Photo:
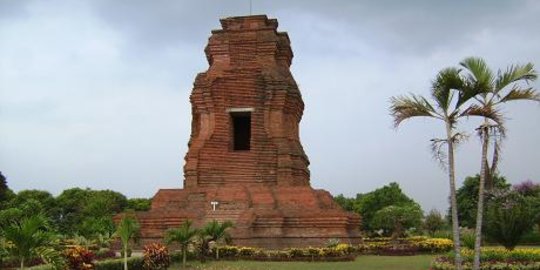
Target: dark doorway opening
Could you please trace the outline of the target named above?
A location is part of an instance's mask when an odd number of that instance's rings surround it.
[[[237,151],[238,150],[250,150],[251,130],[251,112],[242,112],[240,113],[231,113],[232,122],[233,128],[233,150]]]

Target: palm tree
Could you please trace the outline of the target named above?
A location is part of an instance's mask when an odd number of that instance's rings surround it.
[[[199,234],[199,230],[195,228],[192,228],[192,220],[185,220],[180,226],[179,228],[175,229],[170,229],[166,231],[165,238],[165,242],[168,244],[175,242],[179,243],[181,247],[182,253],[182,263],[184,269],[186,267],[186,263],[187,251],[189,244],[193,243],[195,236]]]
[[[460,70],[453,68],[446,68],[439,72],[436,78],[432,83],[431,91],[432,103],[422,96],[415,95],[392,97],[390,110],[394,120],[394,125],[396,128],[405,120],[416,117],[427,117],[443,121],[445,125],[446,135],[445,139],[432,139],[432,145],[433,149],[442,163],[447,166],[448,172],[450,191],[451,212],[456,266],[457,270],[462,270],[462,258],[460,252],[460,243],[456,196],[455,179],[454,146],[457,143],[463,138],[462,134],[456,132],[456,126],[460,118],[471,116],[483,116],[491,118],[496,122],[499,122],[498,115],[489,109],[474,105],[467,105],[469,100],[478,94],[478,89],[470,86],[466,84],[466,80],[460,74]],[[442,149],[443,144],[447,146],[446,155],[445,161]]]
[[[460,64],[468,74],[467,79],[469,85],[479,89],[480,94],[475,97],[480,105],[484,108],[496,111],[500,111],[499,107],[504,103],[511,101],[525,100],[540,101],[540,95],[532,88],[521,84],[538,79],[532,63],[524,65],[511,65],[504,71],[499,70],[496,76],[487,65],[484,60],[480,58],[471,57],[463,60]],[[483,124],[477,129],[482,141],[481,166],[477,211],[475,234],[475,244],[473,269],[480,269],[480,254],[483,218],[484,206],[484,197],[485,189],[492,187],[492,181],[491,177],[496,173],[497,163],[500,154],[499,147],[499,140],[505,137],[505,129],[502,123],[494,123],[488,118],[484,118]],[[488,149],[491,142],[494,144],[493,150],[491,168],[488,162]]]
[[[122,218],[118,224],[115,232],[116,236],[120,238],[122,246],[124,261],[124,270],[128,270],[127,258],[128,256],[129,244],[130,240],[136,238],[139,232],[140,226],[138,222],[135,217],[126,215],[122,217]]]
[[[224,221],[226,222],[220,223],[215,220],[212,221],[206,224],[202,231],[204,235],[208,237],[208,241],[213,241],[215,242],[216,250],[216,258],[218,261],[219,257],[219,243],[222,239],[223,240],[229,236],[228,232],[226,231],[230,228],[233,227],[233,223],[229,221]]]
[[[24,269],[26,261],[37,256],[52,264],[55,269],[61,269],[64,264],[61,254],[53,248],[54,235],[49,229],[47,219],[42,215],[35,215],[30,217],[24,217],[18,221],[14,221],[2,228],[5,239],[9,243],[7,250],[12,256],[19,259],[20,263],[20,269]]]

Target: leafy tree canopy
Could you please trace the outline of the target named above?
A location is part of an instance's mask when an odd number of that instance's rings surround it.
[[[357,194],[355,198],[347,198],[340,194],[333,199],[346,210],[349,211],[353,211],[361,215],[362,219],[362,229],[368,231],[376,229],[372,227],[372,220],[376,212],[388,206],[394,205],[395,206],[404,206],[414,204],[418,205],[416,202],[403,193],[398,183],[393,182],[389,184],[368,193],[362,194]]]
[[[59,212],[55,199],[49,192],[40,190],[22,190],[15,195],[9,202],[7,205],[8,208],[17,208],[23,211],[25,216],[31,216],[35,215],[42,214],[49,220],[54,220]]]
[[[429,233],[432,236],[436,233],[434,232],[444,229],[446,222],[444,218],[438,210],[432,209],[425,217],[423,225],[423,229]]]
[[[370,226],[374,229],[383,229],[387,233],[391,234],[393,239],[395,239],[403,235],[404,231],[411,228],[417,228],[421,225],[423,214],[419,205],[415,202],[397,206],[399,205],[393,205],[387,206],[376,212],[372,218]]]
[[[151,205],[151,199],[143,198],[130,198],[132,199],[128,199],[127,204],[128,204],[128,208],[137,211],[146,211],[150,209]]]
[[[476,174],[478,175],[466,177],[465,181],[464,181],[462,186],[457,190],[457,194],[458,218],[459,222],[462,227],[474,228],[476,221],[476,217],[478,197],[478,192],[480,179],[480,175]],[[494,187],[497,189],[507,190],[510,188],[510,184],[507,183],[505,177],[497,175],[493,175],[493,181]]]
[[[98,233],[112,233],[114,229],[112,221],[112,216],[123,211],[128,205],[128,201],[125,196],[118,192],[107,190],[96,190],[76,188],[72,188],[63,191],[56,199],[61,212],[59,219],[59,225],[62,232],[79,233],[88,236]]]
[[[11,200],[14,195],[13,191],[10,190],[7,184],[7,180],[5,176],[3,175],[1,171],[0,172],[0,209],[3,209],[7,203],[7,202]]]
[[[348,198],[343,196],[345,195],[342,194],[338,194],[340,195],[334,197],[335,202],[339,204],[344,210],[349,211],[353,211],[354,209],[355,199],[353,198]]]
[[[397,183],[393,182],[371,192],[358,196],[353,209],[362,216],[362,225],[364,230],[370,230],[379,229],[373,227],[371,222],[376,212],[388,206],[394,205],[395,206],[403,206],[412,204],[416,204],[413,200],[403,193],[401,189]]]

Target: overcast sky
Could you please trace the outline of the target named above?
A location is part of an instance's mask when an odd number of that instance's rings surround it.
[[[249,14],[249,0],[205,1],[67,1],[30,1],[0,0],[0,168],[12,189],[44,189],[56,195],[66,188],[76,187],[117,190],[131,197],[152,197],[159,188],[178,188],[182,186],[184,157],[190,132],[191,112],[189,97],[196,74],[209,68],[203,51],[211,30],[219,28],[219,18]],[[415,119],[394,130],[388,110],[390,97],[411,92],[428,96],[430,83],[438,71],[470,56],[483,57],[493,69],[505,68],[508,64],[532,62],[540,69],[540,1],[528,1],[271,1],[253,0],[253,14],[265,14],[279,20],[279,30],[289,32],[294,53],[292,71],[303,95],[306,106],[301,124],[301,140],[310,159],[311,186],[348,196],[367,192],[393,181],[398,182],[406,193],[419,202],[426,211],[432,208],[445,209],[448,205],[448,183],[446,174],[431,157],[429,139],[443,136],[443,125],[431,120]],[[522,102],[506,106],[508,137],[504,144],[500,171],[512,184],[527,180],[540,181],[540,105]],[[480,156],[479,141],[473,133],[477,121],[471,120],[461,129],[473,135],[457,150],[457,179],[460,184],[464,177],[478,173]],[[540,82],[532,84],[540,89]]]

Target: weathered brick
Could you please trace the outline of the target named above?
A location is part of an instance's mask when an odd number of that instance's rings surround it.
[[[308,159],[299,140],[299,125],[304,107],[300,91],[289,69],[293,55],[287,33],[277,31],[277,20],[260,15],[227,18],[221,20],[222,29],[213,30],[205,51],[210,66],[207,71],[197,75],[190,99],[192,106],[192,131],[189,142],[189,149],[185,157],[184,176],[184,189],[161,189],[153,198],[151,211],[136,213],[142,225],[142,242],[159,241],[167,228],[175,227],[185,220],[190,218],[197,226],[213,219],[234,221],[235,226],[231,233],[235,244],[270,247],[321,245],[331,238],[337,238],[347,242],[359,242],[359,216],[342,210],[327,191],[310,188],[309,181]],[[238,151],[233,150],[233,132],[231,111],[249,111],[251,118],[250,150]],[[211,204],[214,200],[219,203],[214,211]]]

